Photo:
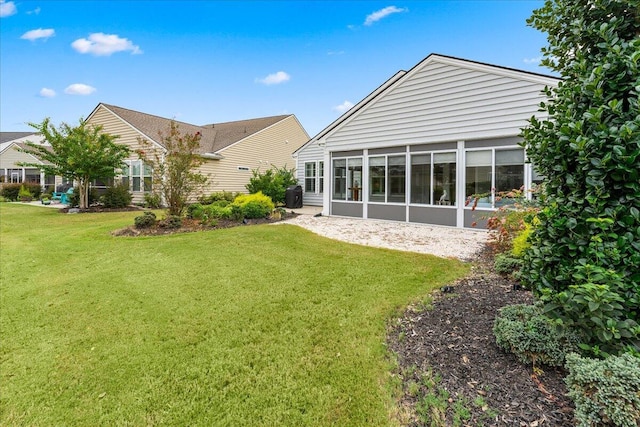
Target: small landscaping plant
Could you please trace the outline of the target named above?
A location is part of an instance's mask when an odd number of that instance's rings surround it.
[[[207,205],[222,201],[225,202],[230,203],[234,200],[237,195],[231,192],[221,191],[223,192],[217,192],[212,194],[208,196],[201,196],[198,198],[198,202],[203,205]]]
[[[33,200],[33,194],[23,185],[22,185],[19,190],[18,195],[19,200],[23,202],[29,202]]]
[[[135,217],[134,222],[135,228],[140,229],[150,228],[154,226],[157,220],[154,212],[148,211],[144,211],[143,215]]]
[[[569,372],[566,381],[569,390],[568,394],[575,403],[575,417],[580,427],[602,426],[637,427],[640,423],[640,358],[627,354],[619,356],[611,356],[603,360],[583,358],[576,354],[568,354],[566,362],[566,366]]]
[[[19,197],[19,193],[22,186],[21,184],[12,183],[8,184],[3,184],[2,189],[0,195],[9,201],[17,201]]]
[[[497,345],[505,350],[513,353],[523,363],[536,365],[541,364],[552,366],[563,366],[566,354],[577,350],[580,339],[577,333],[569,329],[562,331],[555,327],[554,323],[544,315],[540,306],[536,305],[517,304],[503,307],[495,319],[493,331],[495,335]]]
[[[161,195],[157,193],[146,193],[144,196],[144,206],[149,209],[159,209],[163,206],[162,205]]]

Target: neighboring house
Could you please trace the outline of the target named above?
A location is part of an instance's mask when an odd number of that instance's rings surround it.
[[[257,169],[264,171],[272,166],[294,168],[291,154],[309,140],[309,136],[293,114],[198,126],[177,121],[180,133],[201,134],[201,144],[199,153],[206,161],[198,170],[209,177],[208,187],[203,192],[207,194],[220,191],[247,192],[245,187],[252,175],[252,170]],[[141,139],[149,141],[154,149],[165,151],[159,133],[167,134],[171,119],[164,118],[111,105],[100,103],[87,118],[87,123],[103,126],[103,132],[120,136],[115,142],[128,145],[132,151],[130,158],[126,161],[129,167],[119,179],[128,185],[134,196],[134,202],[142,202],[145,192],[151,191],[151,169],[143,164],[135,152],[150,149],[139,144]]]
[[[47,176],[37,168],[24,167],[17,165],[22,162],[29,163],[42,163],[39,159],[29,154],[19,151],[21,149],[27,148],[25,142],[43,143],[43,138],[38,134],[31,132],[0,132],[0,183],[37,183],[42,185],[47,191],[54,191],[54,186],[63,182],[61,177]]]
[[[304,189],[304,204],[323,206],[323,215],[329,215],[401,221],[460,227],[470,227],[506,201],[496,197],[496,193],[521,188],[528,190],[538,178],[528,163],[523,149],[519,146],[521,130],[532,116],[543,117],[538,110],[540,102],[547,100],[542,92],[545,86],[557,86],[559,78],[440,55],[432,54],[408,71],[400,71],[322,131],[294,153],[297,163],[298,179]],[[465,203],[472,196],[481,195],[475,209]]]

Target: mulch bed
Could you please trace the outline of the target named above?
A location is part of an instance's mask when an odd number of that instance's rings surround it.
[[[398,374],[402,379],[405,393],[400,402],[405,424],[409,426],[423,425],[414,411],[422,393],[409,393],[409,383],[421,383],[422,378],[437,373],[442,378],[437,387],[449,391],[450,403],[459,399],[468,402],[466,406],[472,416],[461,425],[478,426],[573,426],[573,403],[566,396],[565,371],[561,368],[523,366],[512,354],[505,352],[496,345],[492,329],[497,310],[506,305],[533,302],[530,291],[516,289],[515,283],[492,272],[491,265],[493,257],[486,250],[470,276],[448,287],[443,287],[444,292],[438,292],[432,307],[420,309],[409,308],[392,328],[388,336],[388,345],[397,355],[399,366]],[[453,412],[450,404],[446,416],[448,425],[453,425]],[[480,396],[487,403],[481,407],[471,404]]]
[[[246,219],[242,221],[237,221],[220,219],[211,224],[204,224],[199,220],[184,218],[182,220],[182,224],[180,228],[175,228],[167,227],[165,222],[160,219],[154,227],[139,229],[133,225],[111,232],[115,236],[127,236],[132,237],[139,236],[162,235],[222,229],[243,226],[265,224],[269,224],[278,222],[295,217],[299,215],[292,212],[282,214],[281,218],[270,218]]]

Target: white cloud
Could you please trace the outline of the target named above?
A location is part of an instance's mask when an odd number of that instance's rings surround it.
[[[21,39],[24,39],[34,41],[38,39],[47,39],[55,35],[55,29],[44,29],[40,28],[38,29],[28,31],[21,36]]]
[[[532,58],[524,58],[523,61],[524,63],[529,64],[539,64],[543,58],[540,56]]]
[[[327,55],[332,56],[337,55],[341,55],[345,54],[345,51],[341,50],[342,51],[329,51],[327,54]]]
[[[12,1],[7,2],[4,0],[0,0],[0,17],[7,17],[13,15],[18,12],[14,2]]]
[[[56,92],[52,89],[46,88],[42,88],[39,93],[40,96],[43,97],[47,98],[51,98],[56,96]]]
[[[331,109],[340,113],[343,113],[351,109],[354,105],[352,102],[345,100],[342,104],[335,106]]]
[[[389,6],[372,13],[366,17],[364,25],[369,26],[378,21],[392,14],[397,13],[406,12],[409,10],[406,8],[398,8],[395,6]]]
[[[71,45],[77,52],[84,54],[90,53],[96,56],[108,56],[114,53],[124,51],[131,51],[132,54],[141,54],[143,53],[139,46],[135,45],[129,40],[125,38],[121,38],[117,35],[100,33],[91,33],[88,38],[83,38],[75,40]]]
[[[27,11],[26,13],[29,15],[33,14],[38,15],[40,13],[41,9],[42,8],[38,7],[32,11]]]
[[[79,83],[75,83],[77,84],[72,84],[65,88],[64,93],[72,95],[89,95],[96,91],[96,88],[85,84]]]
[[[267,85],[271,85],[283,83],[289,81],[291,77],[289,74],[283,71],[279,71],[269,75],[264,78],[257,78],[255,82],[261,83]]]

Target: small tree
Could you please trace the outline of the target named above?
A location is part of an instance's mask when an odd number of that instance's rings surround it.
[[[201,134],[197,131],[195,134],[181,133],[178,124],[172,119],[165,134],[161,130],[158,135],[165,150],[158,150],[153,148],[150,142],[144,139],[138,141],[149,150],[138,152],[144,162],[153,168],[153,185],[163,197],[168,209],[168,216],[181,216],[190,198],[204,187],[208,180],[207,176],[197,172],[198,167],[204,163],[204,159],[197,153],[200,147]]]
[[[75,128],[63,122],[57,130],[48,117],[40,124],[28,123],[39,132],[51,146],[26,141],[27,148],[20,150],[41,160],[45,164],[21,162],[19,166],[39,168],[47,174],[62,176],[77,181],[79,190],[79,208],[84,209],[89,206],[88,194],[90,182],[95,179],[114,177],[124,164],[124,160],[130,153],[129,147],[113,142],[119,137],[102,132],[102,126],[95,126],[89,125],[81,119]]]
[[[287,169],[286,166],[279,168],[274,165],[269,169],[262,174],[258,169],[251,170],[253,175],[246,187],[247,190],[252,194],[260,192],[270,197],[275,205],[284,204],[287,187],[298,184],[295,175],[295,169]]]

